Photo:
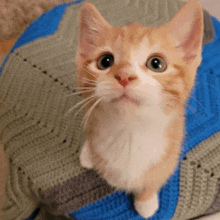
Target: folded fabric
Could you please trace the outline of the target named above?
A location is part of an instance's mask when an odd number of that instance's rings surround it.
[[[33,219],[39,212],[38,208],[44,206],[52,215],[62,215],[79,220],[105,220],[143,219],[135,210],[133,206],[133,196],[122,191],[117,191],[109,185],[92,170],[86,170],[80,166],[79,157],[80,150],[85,140],[83,128],[81,124],[84,114],[83,110],[74,118],[75,114],[80,107],[68,114],[68,110],[82,100],[80,95],[74,95],[77,86],[74,78],[75,64],[75,54],[78,42],[78,15],[84,0],[80,0],[72,3],[59,5],[43,15],[32,23],[21,36],[6,58],[0,70],[0,139],[4,145],[4,149],[8,159],[9,173],[5,190],[7,199],[1,211],[1,220],[12,220]],[[204,10],[204,20],[205,24],[203,46],[202,63],[198,69],[197,74],[196,85],[186,106],[186,133],[179,162],[178,168],[159,192],[159,208],[151,220],[185,220],[203,215],[207,215],[220,211],[220,108],[220,71],[217,66],[220,61],[220,22]],[[134,21],[147,26],[154,25],[159,26],[172,18],[184,3],[177,0],[110,0],[90,0],[113,26],[124,25]]]

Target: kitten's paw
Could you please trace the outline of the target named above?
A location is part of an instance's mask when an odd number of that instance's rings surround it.
[[[87,142],[85,142],[85,143],[80,154],[80,164],[84,167],[89,169],[93,168],[93,166],[91,156]]]
[[[136,210],[142,217],[147,218],[148,218],[154,215],[154,214],[158,208],[159,206],[158,197],[156,193],[155,196],[151,199],[146,202],[135,201],[134,205]]]

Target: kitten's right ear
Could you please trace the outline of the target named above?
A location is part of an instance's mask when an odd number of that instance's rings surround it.
[[[80,13],[79,34],[79,43],[80,47],[85,53],[89,53],[89,51],[93,48],[98,46],[97,42],[100,37],[101,36],[106,37],[106,31],[110,28],[112,27],[102,16],[100,12],[98,10],[93,4],[86,2],[85,2],[82,7]]]
[[[199,1],[200,0],[190,0],[184,5],[182,7],[172,19],[163,26],[169,34],[170,33],[173,37],[173,41],[177,49],[181,51],[183,55],[183,58],[188,62],[190,62],[197,57],[201,55],[203,35],[204,30],[203,9]]]

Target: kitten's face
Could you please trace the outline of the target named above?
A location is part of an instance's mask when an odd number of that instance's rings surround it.
[[[107,23],[94,6],[87,2],[87,11],[85,6],[82,12],[80,31],[80,44],[77,53],[77,77],[79,85],[83,87],[90,87],[93,91],[82,93],[84,98],[88,98],[91,94],[95,96],[96,100],[109,108],[114,108],[122,113],[127,112],[134,114],[139,110],[149,108],[154,109],[155,107],[163,109],[167,114],[180,106],[183,106],[190,91],[193,85],[196,73],[196,69],[200,63],[201,55],[201,36],[196,40],[198,49],[197,47],[195,51],[195,45],[183,44],[180,38],[170,35],[169,28],[164,26],[159,28],[144,27],[136,23],[122,27],[113,27]],[[87,16],[86,20],[82,19]]]

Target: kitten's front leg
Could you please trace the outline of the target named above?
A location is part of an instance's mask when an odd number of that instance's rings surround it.
[[[93,168],[92,158],[91,157],[91,153],[89,148],[88,141],[85,141],[84,146],[83,144],[82,150],[80,154],[80,164],[84,167],[89,169]]]
[[[152,217],[157,210],[159,206],[159,203],[157,193],[155,193],[149,196],[148,194],[150,194],[145,190],[144,190],[139,193],[135,194],[135,200],[134,205],[136,210],[142,217],[147,218]]]

